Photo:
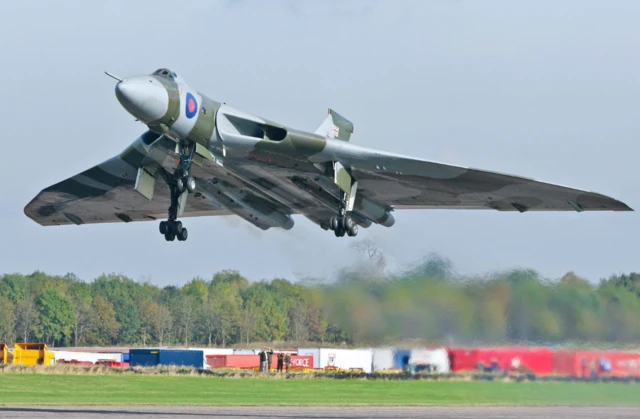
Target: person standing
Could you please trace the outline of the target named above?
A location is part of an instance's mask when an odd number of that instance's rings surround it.
[[[271,367],[272,361],[273,352],[272,348],[269,347],[267,351],[266,350],[267,360],[267,367],[266,371],[269,372],[271,371]]]
[[[281,373],[283,370],[284,358],[284,354],[281,352],[277,354],[277,372]]]
[[[287,353],[284,358],[284,361],[286,373],[289,373],[291,361],[291,357],[289,353]]]
[[[267,371],[268,364],[267,363],[267,353],[265,348],[262,348],[260,352],[259,351],[260,361],[260,371],[262,372]]]

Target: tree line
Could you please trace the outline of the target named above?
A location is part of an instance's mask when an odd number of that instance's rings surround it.
[[[159,286],[114,274],[102,275],[91,282],[85,282],[74,275],[54,276],[39,272],[28,275],[5,274],[0,277],[0,342],[44,342],[52,346],[141,345],[227,346],[250,345],[254,342],[308,342],[363,345],[386,344],[410,340],[457,345],[515,343],[560,344],[568,341],[632,343],[640,341],[640,274],[615,275],[594,284],[571,272],[556,280],[545,279],[534,270],[520,269],[472,277],[457,274],[449,260],[431,255],[400,274],[386,274],[382,256],[370,253],[374,263],[342,271],[334,280],[307,280],[295,283],[280,278],[252,283],[236,271],[220,271],[210,279],[196,278],[181,286]]]

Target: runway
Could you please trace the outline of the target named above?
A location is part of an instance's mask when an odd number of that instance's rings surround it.
[[[176,417],[242,419],[255,418],[268,419],[307,418],[329,419],[348,418],[381,418],[398,419],[425,418],[500,419],[513,418],[538,419],[545,418],[562,419],[566,418],[587,419],[595,418],[619,419],[636,418],[640,417],[640,408],[636,407],[311,407],[307,406],[295,407],[179,407],[168,406],[144,407],[111,406],[69,407],[63,406],[51,407],[45,406],[27,407],[15,406],[13,407],[0,407],[0,417],[5,418],[36,419],[65,417],[63,418],[121,419],[153,417],[166,418]]]

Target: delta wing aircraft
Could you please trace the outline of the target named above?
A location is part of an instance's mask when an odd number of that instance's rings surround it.
[[[122,79],[107,73],[118,81],[114,91],[121,105],[149,128],[120,154],[96,166],[41,191],[25,208],[25,214],[41,225],[54,225],[144,221],[168,218],[159,223],[159,230],[167,241],[186,240],[189,233],[178,218],[235,214],[261,229],[278,228],[291,229],[294,224],[293,214],[301,214],[325,230],[332,230],[337,237],[356,236],[359,227],[366,228],[375,223],[389,228],[396,222],[392,212],[398,209],[489,209],[501,211],[632,211],[625,203],[599,194],[514,176],[444,164],[357,146],[349,142],[355,126],[332,109],[315,132],[300,131],[241,111],[213,100],[187,85],[184,80],[171,70],[159,69],[152,74]]]

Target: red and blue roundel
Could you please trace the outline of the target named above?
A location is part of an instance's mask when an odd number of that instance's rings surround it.
[[[195,98],[191,93],[187,93],[186,96],[185,113],[187,118],[190,119],[194,117],[197,113],[198,107],[197,102]]]

